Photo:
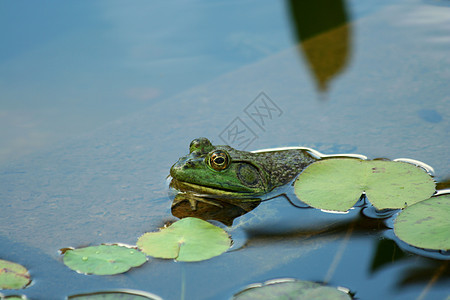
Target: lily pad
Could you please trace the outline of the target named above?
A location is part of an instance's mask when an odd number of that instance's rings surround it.
[[[163,229],[158,232],[152,232],[146,233],[139,238],[137,245],[143,252],[151,256],[160,258],[173,259],[180,261],[199,261],[209,259],[219,255],[229,249],[231,241],[228,235],[224,230],[198,218],[189,217],[179,220],[168,227]]]
[[[409,244],[421,248],[439,250],[450,250],[450,194],[443,195],[431,198],[408,207],[397,216],[394,225],[394,231],[397,237]]]
[[[63,262],[70,268],[80,273],[102,275],[110,275],[122,273],[127,271],[132,267],[136,267],[141,265],[146,262],[146,256],[136,249],[115,245],[101,245],[75,249],[70,249],[65,252]]]
[[[352,299],[347,289],[341,288],[335,288],[327,286],[314,282],[291,279],[283,279],[279,280],[274,280],[259,284],[253,285],[234,295],[233,300],[268,299],[292,299],[305,300],[309,299],[324,300],[330,299],[341,300],[347,300]]]
[[[364,193],[377,210],[388,209],[399,209],[429,198],[435,191],[435,183],[432,177],[423,170],[409,163],[377,160],[371,161],[344,158],[340,159],[327,159],[313,163],[302,172],[295,182],[295,193],[300,200],[315,208],[337,211],[346,211],[352,207]]]
[[[31,281],[29,272],[25,267],[19,264],[4,260],[0,260],[0,289],[21,289],[27,286]]]
[[[73,299],[80,300],[162,300],[162,298],[158,296],[151,293],[140,291],[125,289],[121,289],[119,290],[107,291],[103,291],[91,293],[73,295],[68,297],[69,300]]]

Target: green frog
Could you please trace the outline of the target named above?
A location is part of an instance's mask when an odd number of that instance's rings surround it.
[[[214,146],[207,138],[199,138],[192,141],[189,148],[189,154],[180,158],[171,168],[170,173],[177,187],[209,195],[242,198],[247,198],[265,194],[277,187],[287,184],[292,180],[305,168],[312,163],[320,159],[320,155],[308,148],[289,148],[257,151],[251,152],[237,150],[229,146],[223,145]]]

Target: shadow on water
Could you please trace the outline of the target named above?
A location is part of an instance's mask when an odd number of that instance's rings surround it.
[[[295,32],[295,36],[299,44],[299,50],[305,58],[316,81],[318,88],[321,92],[326,92],[328,88],[329,82],[332,78],[344,70],[350,54],[351,40],[351,28],[347,11],[345,0],[330,0],[308,1],[302,1],[288,0],[288,7],[292,22],[292,27]]]
[[[440,190],[449,189],[450,187],[450,177],[446,178],[443,178],[445,179],[439,181],[436,186],[436,190]]]
[[[448,260],[445,261],[417,256],[410,255],[399,247],[396,241],[389,239],[379,239],[375,245],[375,249],[370,268],[370,273],[373,275],[385,268],[391,268],[395,265],[399,265],[402,261],[410,261],[409,267],[403,272],[401,277],[397,279],[396,285],[398,289],[420,283],[427,283],[427,285],[422,293],[422,294],[437,281],[448,281],[450,278],[450,268],[448,268]]]
[[[386,223],[386,218],[380,218],[376,219],[366,217],[361,210],[359,217],[355,219],[339,223],[322,224],[320,227],[314,224],[309,228],[294,229],[290,231],[274,231],[273,228],[269,229],[263,227],[246,230],[247,238],[247,243],[242,247],[249,247],[256,245],[271,244],[275,242],[285,243],[321,237],[342,237],[340,250],[336,251],[334,260],[336,265],[338,264],[350,238],[356,239],[375,234],[380,236],[374,245],[372,253],[369,272],[373,277],[377,273],[386,268],[400,267],[403,262],[409,262],[405,270],[395,282],[396,288],[399,289],[418,284],[427,284],[421,294],[425,294],[429,288],[436,283],[441,282],[447,282],[450,278],[450,273],[448,255],[438,251],[421,249],[406,245],[398,245],[400,241],[393,235],[392,230]],[[330,264],[331,271],[333,264]],[[332,276],[327,276],[328,280]]]

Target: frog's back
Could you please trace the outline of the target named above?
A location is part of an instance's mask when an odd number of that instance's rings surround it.
[[[292,180],[304,169],[309,165],[317,160],[317,159],[304,149],[291,149],[287,150],[266,151],[253,153],[256,157],[258,161],[263,161],[262,166],[263,166],[268,177],[269,185],[273,188],[289,183]]]

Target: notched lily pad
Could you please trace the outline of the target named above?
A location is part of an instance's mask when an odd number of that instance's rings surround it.
[[[413,246],[421,248],[437,250],[450,250],[450,194],[443,195],[431,198],[408,207],[398,215],[394,223],[394,231],[396,236],[405,242]]]
[[[0,260],[0,289],[20,289],[24,288],[29,284],[31,280],[30,275],[27,269],[23,266],[19,264],[4,260]]]
[[[231,241],[228,235],[224,230],[198,218],[189,217],[179,220],[168,227],[163,229],[158,232],[152,232],[146,233],[139,238],[137,244],[138,248],[147,254],[154,257],[170,259],[175,259],[179,261],[199,261],[208,259],[221,254],[227,250],[231,246]]]
[[[141,265],[146,262],[146,256],[138,250],[127,247],[115,245],[101,245],[75,249],[70,249],[65,251],[63,260],[65,265],[74,270],[80,273],[100,275],[112,275],[122,273],[127,271],[132,267],[136,267]]]
[[[295,182],[295,193],[300,200],[315,208],[338,211],[348,211],[357,201],[364,192],[370,201],[378,210],[387,209],[399,209],[429,198],[435,191],[435,183],[432,177],[422,169],[411,164],[403,162],[385,161],[376,160],[368,161],[344,158],[340,159],[327,159],[313,163],[302,172]]]
[[[290,299],[307,300],[311,299],[322,300],[330,299],[341,300],[347,300],[352,299],[347,288],[336,288],[327,286],[314,282],[291,279],[278,279],[266,282],[262,284],[254,284],[238,293],[233,296],[233,300],[268,299]]]

